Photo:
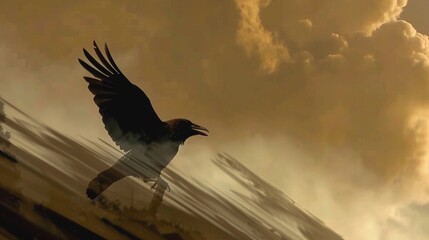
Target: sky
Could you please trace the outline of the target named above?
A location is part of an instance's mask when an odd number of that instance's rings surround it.
[[[228,152],[310,211],[346,239],[390,240],[403,239],[426,239],[429,234],[427,219],[429,208],[429,112],[429,21],[424,11],[429,5],[428,0],[295,0],[273,1],[268,0],[174,1],[161,0],[91,1],[80,0],[65,2],[42,0],[37,2],[1,0],[0,13],[0,95],[34,117],[63,133],[90,138],[110,139],[104,129],[97,109],[82,77],[86,73],[76,60],[83,56],[82,47],[91,50],[93,39],[100,45],[107,43],[116,62],[127,77],[146,92],[161,119],[184,117],[210,129],[210,137],[189,139],[172,164],[197,177],[211,177],[215,183],[222,183],[207,163],[216,152]]]

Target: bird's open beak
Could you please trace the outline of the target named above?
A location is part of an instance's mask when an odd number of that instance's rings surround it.
[[[208,136],[207,133],[210,131],[209,130],[203,127],[193,123],[191,126],[193,133],[193,135],[197,135]],[[202,131],[206,131],[204,132]],[[205,132],[206,132],[207,132],[206,134]]]

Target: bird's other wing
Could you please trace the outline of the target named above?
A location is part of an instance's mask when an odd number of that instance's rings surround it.
[[[94,95],[94,101],[98,107],[105,127],[113,141],[123,150],[127,151],[132,149],[135,144],[143,142],[150,142],[156,139],[164,127],[164,123],[160,119],[154,110],[149,99],[143,91],[128,80],[120,70],[114,61],[106,44],[105,47],[105,52],[106,58],[102,53],[94,40],[94,50],[99,60],[99,62],[84,49],[83,50],[85,56],[92,66],[80,59],[78,59],[80,63],[94,77],[83,77],[89,84],[88,88]]]

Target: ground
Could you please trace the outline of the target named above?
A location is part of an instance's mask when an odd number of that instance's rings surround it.
[[[213,165],[239,187],[235,189],[219,186],[213,186],[202,180],[197,180],[173,169],[166,169],[162,174],[173,190],[166,191],[163,200],[157,209],[148,210],[154,194],[140,179],[127,178],[118,186],[94,201],[87,199],[85,195],[86,184],[99,171],[108,167],[109,162],[117,158],[121,154],[103,142],[96,142],[82,139],[77,140],[64,135],[46,126],[23,114],[21,118],[9,118],[6,122],[7,129],[11,132],[13,144],[0,153],[0,236],[9,239],[187,239],[257,239],[338,240],[342,238],[329,228],[325,224],[292,200],[287,195],[254,174],[236,159],[226,154],[220,154],[212,158]]]

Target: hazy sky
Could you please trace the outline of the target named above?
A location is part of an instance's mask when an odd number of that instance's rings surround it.
[[[77,62],[83,47],[91,50],[93,39],[100,44],[108,43],[116,62],[129,79],[145,90],[162,120],[183,116],[210,129],[210,137],[189,140],[174,163],[176,167],[189,169],[197,175],[205,168],[205,163],[215,152],[225,151],[241,160],[253,170],[281,189],[347,239],[389,240],[402,239],[427,239],[429,234],[424,205],[429,199],[429,162],[427,150],[429,146],[429,39],[429,20],[423,9],[429,9],[428,0],[397,0],[295,0],[273,1],[266,0],[178,1],[157,0],[97,1],[0,1],[0,94],[34,117],[65,133],[93,138],[109,139],[82,76],[85,72]]]

